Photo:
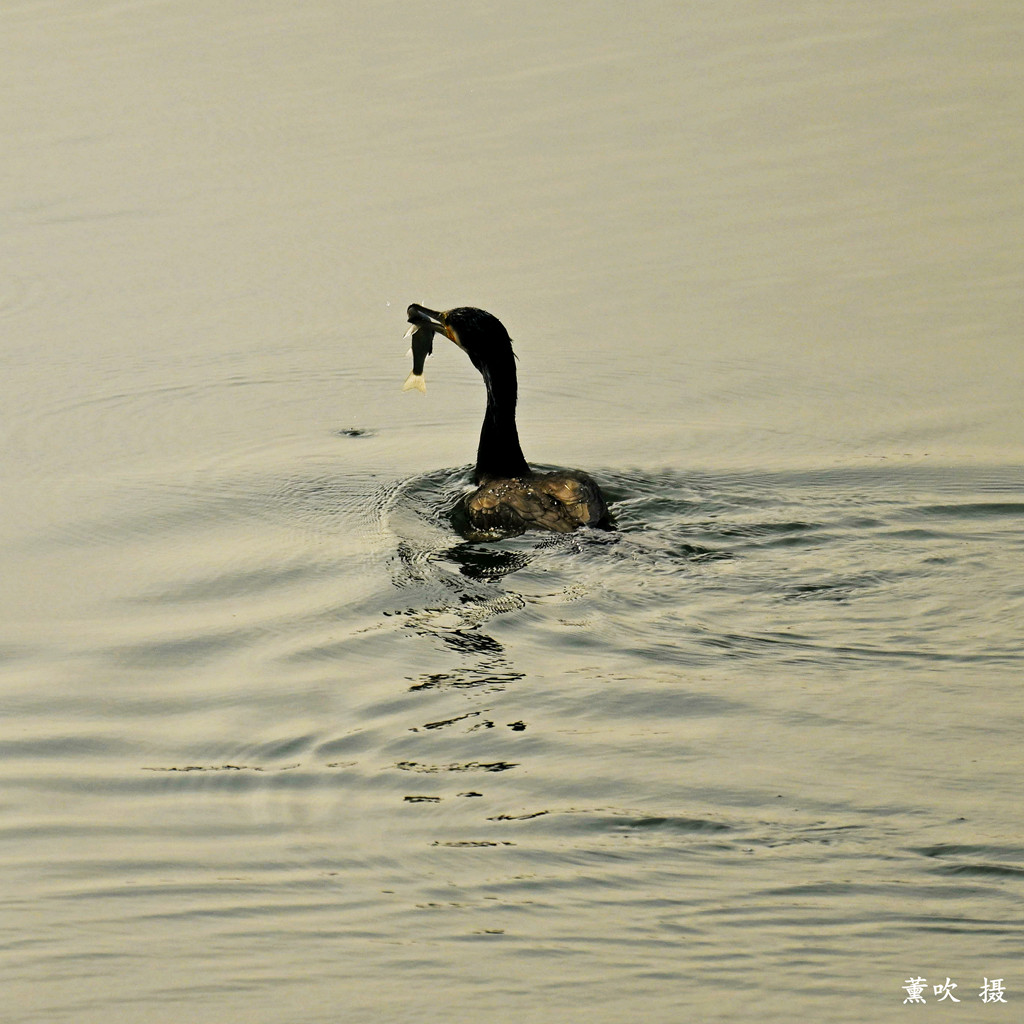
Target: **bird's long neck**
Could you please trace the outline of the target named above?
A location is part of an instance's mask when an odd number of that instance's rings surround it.
[[[480,483],[490,480],[526,476],[530,471],[519,442],[515,416],[517,397],[517,381],[513,355],[510,351],[498,360],[479,367],[484,379],[487,391],[487,404],[479,442],[474,478],[475,482]]]

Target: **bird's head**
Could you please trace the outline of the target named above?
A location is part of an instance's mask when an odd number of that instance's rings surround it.
[[[476,367],[481,370],[495,361],[512,354],[512,342],[504,325],[490,313],[474,307],[458,307],[441,313],[416,304],[408,306],[408,318],[410,322],[424,322],[428,320],[442,333],[467,353]]]

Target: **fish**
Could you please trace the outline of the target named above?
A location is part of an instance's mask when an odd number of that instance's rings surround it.
[[[405,336],[411,340],[411,351],[413,358],[413,368],[402,387],[403,392],[414,389],[426,393],[426,385],[423,373],[426,359],[432,352],[434,332],[440,329],[424,314],[410,308],[408,318],[411,325]]]

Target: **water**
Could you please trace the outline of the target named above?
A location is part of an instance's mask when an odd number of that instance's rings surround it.
[[[4,1019],[12,1022],[444,1020],[902,1020],[908,978],[957,982],[956,1020],[1004,1019],[1010,1009],[980,1002],[984,979],[1004,979],[1009,1005],[1022,997],[1024,847],[1019,797],[1024,445],[1020,319],[1021,12],[1012,4],[856,6],[648,5],[630,12],[471,5],[194,4],[18,3],[2,15],[5,156],[0,320],[3,324],[0,701]],[[582,466],[607,488],[620,529],[470,545],[451,530],[444,511],[466,480],[484,397],[464,355],[438,340],[425,395],[405,394],[404,308],[410,302],[491,308],[517,339],[523,449],[535,463]]]

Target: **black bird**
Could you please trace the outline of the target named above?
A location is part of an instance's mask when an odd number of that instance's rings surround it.
[[[516,425],[517,377],[511,339],[504,325],[490,313],[473,307],[461,307],[438,313],[414,303],[408,307],[408,322],[425,326],[427,321],[464,351],[483,377],[487,392],[487,405],[482,425],[473,480],[477,488],[462,498],[456,511],[456,523],[470,540],[482,540],[515,535],[534,528],[566,533],[586,524],[609,530],[613,525],[603,496],[596,482],[585,472],[562,469],[543,473],[533,472],[522,453]]]

